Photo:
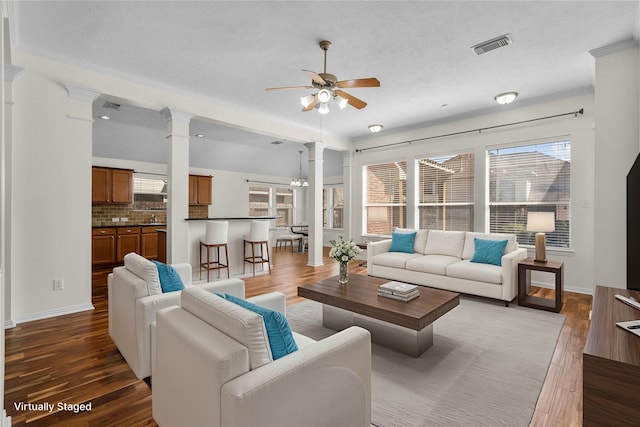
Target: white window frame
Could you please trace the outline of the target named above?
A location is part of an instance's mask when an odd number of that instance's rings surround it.
[[[250,183],[248,190],[250,192],[252,187],[263,187],[268,189],[268,211],[267,216],[277,216],[278,211],[277,200],[277,192],[279,188],[282,189],[292,190],[292,213],[291,224],[283,225],[276,225],[276,229],[287,229],[296,223],[297,212],[298,208],[298,190],[285,184],[274,184],[257,182],[255,183]],[[276,218],[276,224],[278,222]]]
[[[373,233],[368,230],[368,213],[367,209],[370,207],[404,207],[404,218],[400,218],[400,227],[407,227],[407,211],[409,204],[409,195],[407,192],[407,185],[405,185],[404,203],[376,203],[368,204],[367,195],[368,197],[368,169],[373,166],[379,165],[396,164],[397,167],[400,168],[399,164],[405,162],[408,169],[410,163],[405,159],[399,159],[380,162],[369,163],[362,166],[362,220],[362,236],[379,237],[386,237],[390,236],[392,231],[388,233]],[[405,171],[405,184],[407,177]]]
[[[344,223],[342,227],[334,228],[333,220],[334,214],[334,189],[341,188],[344,193],[344,188],[343,184],[327,184],[323,186],[324,197],[323,214],[327,219],[324,229],[339,230],[344,230]],[[343,222],[344,220],[344,204],[342,208],[343,212]]]

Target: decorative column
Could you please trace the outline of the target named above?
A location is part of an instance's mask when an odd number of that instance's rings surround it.
[[[188,201],[189,187],[188,179],[189,173],[189,123],[193,115],[170,108],[165,108],[160,112],[167,121],[168,160],[167,167],[168,191],[167,216],[167,263],[173,264],[183,262],[189,262],[189,229],[187,219],[189,214]]]
[[[322,213],[323,209],[322,202],[323,178],[323,152],[325,147],[323,143],[316,142],[305,144],[309,152],[309,188],[308,209],[309,229],[308,244],[309,248],[308,257],[308,266],[319,266],[323,265],[323,217]]]
[[[356,238],[354,234],[352,219],[352,209],[351,205],[352,195],[352,175],[353,151],[348,151],[344,153],[343,160],[343,199],[344,203],[343,208],[343,222],[344,238],[354,239],[357,242],[360,238],[360,232]]]

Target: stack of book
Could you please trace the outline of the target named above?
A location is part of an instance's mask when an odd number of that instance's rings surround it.
[[[392,281],[379,286],[378,295],[381,296],[404,301],[409,301],[419,296],[420,292],[418,286],[394,281]]]

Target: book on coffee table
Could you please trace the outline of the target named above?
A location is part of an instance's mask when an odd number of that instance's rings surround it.
[[[418,286],[410,284],[394,281],[380,285],[378,291],[393,295],[405,296],[410,294],[416,291],[419,293]]]
[[[409,301],[413,299],[419,297],[420,293],[418,289],[415,289],[415,290],[407,294],[402,295],[400,294],[394,294],[386,292],[387,291],[378,290],[378,295],[383,297],[404,301]]]

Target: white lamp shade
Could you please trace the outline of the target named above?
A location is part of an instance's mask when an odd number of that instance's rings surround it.
[[[314,98],[314,96],[312,95],[309,95],[305,96],[300,98],[300,99],[302,106],[306,108],[307,107],[313,102]]]
[[[322,103],[326,103],[330,101],[332,97],[331,92],[326,89],[322,89],[317,93],[318,101]]]
[[[336,96],[335,99],[336,102],[341,110],[345,108],[348,104],[348,100],[340,96]]]
[[[527,217],[527,231],[532,232],[551,232],[555,231],[555,216],[553,212],[528,212]]]
[[[318,109],[319,114],[328,114],[329,112],[329,108],[327,104],[328,103],[321,103]]]

